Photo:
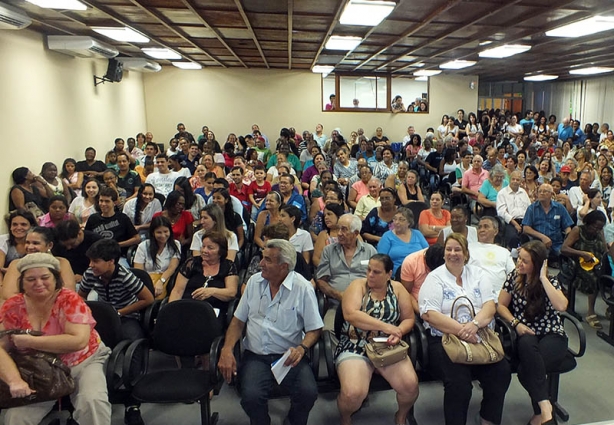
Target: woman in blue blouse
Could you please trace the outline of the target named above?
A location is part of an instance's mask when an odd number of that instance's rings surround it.
[[[378,253],[386,254],[390,256],[394,264],[393,275],[402,264],[404,259],[410,254],[429,247],[428,243],[420,231],[416,229],[411,228],[414,223],[414,219],[412,211],[404,207],[399,207],[393,218],[393,229],[384,233],[377,246]]]

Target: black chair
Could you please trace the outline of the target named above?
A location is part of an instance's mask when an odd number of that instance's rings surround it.
[[[571,371],[575,369],[577,365],[576,359],[584,355],[586,348],[586,334],[580,321],[568,312],[561,312],[560,315],[564,325],[567,320],[574,326],[579,344],[577,351],[568,346],[566,355],[559,367],[554,370],[547,370],[547,383],[549,390],[549,397],[555,413],[562,420],[566,422],[569,420],[569,414],[559,403],[558,398],[560,379],[560,375]],[[516,344],[517,336],[514,329],[503,319],[498,316],[496,318],[496,325],[505,350],[506,356],[511,365],[513,372],[516,372],[518,366],[517,349]]]
[[[404,206],[408,208],[412,211],[414,218],[414,224],[413,228],[418,230],[418,223],[420,215],[423,211],[429,209],[428,205],[424,202],[411,202]]]
[[[568,305],[567,312],[580,321],[582,320],[582,316],[575,311],[576,295],[576,288],[573,284],[573,280],[575,277],[570,274],[574,270],[577,259],[570,258],[561,254],[559,257],[561,271],[558,276],[559,281],[563,287],[568,299]]]
[[[150,335],[155,323],[156,316],[160,308],[161,300],[155,300],[153,304],[150,305],[146,308],[140,311],[141,323],[143,329],[146,335]],[[144,270],[134,268],[130,268],[130,271],[138,278],[142,281],[144,285],[151,293],[155,298],[155,291],[153,283],[149,273]]]
[[[611,313],[614,309],[614,277],[612,277],[612,271],[609,259],[609,254],[605,253],[601,261],[601,271],[602,275],[599,279],[599,287],[602,298]],[[609,344],[614,346],[614,321],[611,316],[609,318],[610,322],[609,328],[607,333],[602,330],[597,330],[597,335]]]
[[[173,356],[184,357],[199,356],[221,351],[222,331],[213,309],[209,303],[195,300],[179,300],[167,304],[160,310],[152,336],[152,341],[160,352]],[[215,425],[219,414],[211,412],[209,396],[211,391],[218,393],[223,381],[217,369],[217,359],[211,354],[209,365],[203,365],[204,370],[183,368],[174,370],[148,371],[139,375],[134,381],[128,383],[132,396],[141,403],[187,403],[196,402],[200,403],[202,425]],[[149,342],[145,338],[133,343],[130,347],[135,349],[139,347],[149,353]],[[128,357],[123,365],[127,368],[130,361]]]

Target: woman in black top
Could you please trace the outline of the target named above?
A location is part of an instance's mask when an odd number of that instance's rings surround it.
[[[549,396],[546,371],[559,365],[567,353],[567,338],[558,312],[566,310],[568,302],[557,280],[548,276],[548,267],[547,263],[548,249],[541,241],[534,240],[523,245],[520,249],[515,271],[509,274],[499,295],[497,312],[514,327],[518,336],[518,355],[520,363],[518,370],[518,378],[531,397],[534,413],[529,425],[556,425]]]
[[[234,263],[226,258],[228,246],[226,236],[217,231],[203,234],[200,258],[194,257],[187,261],[179,270],[175,285],[169,298],[169,303],[181,299],[193,299],[207,301],[215,308],[220,310],[218,316],[224,323],[229,301],[237,295],[238,285],[238,276],[237,269]]]
[[[243,222],[240,215],[234,211],[231,198],[228,190],[223,188],[213,189],[212,201],[219,206],[223,210],[226,227],[228,230],[236,234],[239,248],[243,247],[245,236],[243,226]]]
[[[12,176],[15,185],[11,188],[9,196],[9,210],[12,211],[21,208],[25,209],[33,213],[36,219],[46,213],[46,199],[54,195],[46,182],[41,176],[35,176],[27,167],[19,167],[13,171]]]

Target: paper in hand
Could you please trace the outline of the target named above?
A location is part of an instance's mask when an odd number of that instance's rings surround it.
[[[283,380],[286,376],[291,368],[291,366],[285,366],[285,362],[289,356],[291,351],[292,350],[288,349],[281,358],[271,364],[271,369],[274,376],[278,384],[281,384]]]

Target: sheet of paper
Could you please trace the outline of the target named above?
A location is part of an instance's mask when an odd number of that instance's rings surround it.
[[[271,369],[274,376],[278,384],[280,384],[288,373],[292,366],[285,366],[284,364],[290,353],[290,349],[288,349],[280,359],[275,362],[271,364]]]
[[[214,312],[217,318],[218,316],[219,318],[220,309],[216,308],[213,308]]]

